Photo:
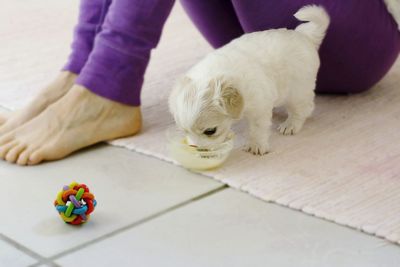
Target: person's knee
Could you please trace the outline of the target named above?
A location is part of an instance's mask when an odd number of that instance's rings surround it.
[[[320,70],[317,80],[316,88],[315,92],[319,94],[353,94],[365,92],[373,87],[386,75],[394,63],[396,58],[394,57],[381,58],[383,59],[380,61],[370,65],[368,67],[355,65],[348,66],[338,69],[330,68],[328,67]]]
[[[389,44],[383,49],[377,51],[373,49],[368,49],[364,47],[362,52],[358,51],[354,51],[352,55],[349,51],[346,56],[339,54],[335,54],[332,50],[323,52],[321,58],[321,66],[317,78],[316,93],[335,94],[349,94],[365,92],[378,83],[389,71],[397,59],[400,49],[400,37],[396,41]]]
[[[328,86],[323,84],[319,85],[317,81],[317,85],[315,91],[318,94],[355,94],[364,92],[368,90],[373,87],[373,84],[350,86],[349,85],[345,83],[341,84],[337,84],[333,86]]]

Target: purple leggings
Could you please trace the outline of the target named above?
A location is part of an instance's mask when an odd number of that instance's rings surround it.
[[[325,7],[331,18],[331,23],[324,41],[320,49],[321,65],[317,80],[316,93],[355,93],[367,90],[380,80],[387,72],[395,61],[400,50],[400,35],[397,24],[388,12],[383,0],[217,0],[181,0],[182,4],[194,23],[212,46],[219,47],[244,33],[282,27],[293,28],[300,24],[292,15],[301,7],[308,4],[317,4]],[[71,55],[64,69],[79,74],[77,83],[84,86],[96,94],[115,101],[129,105],[140,105],[140,93],[151,50],[155,48],[160,38],[163,26],[174,4],[174,0],[81,0],[81,7],[78,25],[76,26]]]

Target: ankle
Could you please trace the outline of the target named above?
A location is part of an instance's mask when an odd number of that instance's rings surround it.
[[[78,75],[74,73],[67,71],[63,71],[61,72],[60,72],[56,79],[56,82],[60,82],[63,86],[70,86],[70,87],[74,84],[76,80]]]

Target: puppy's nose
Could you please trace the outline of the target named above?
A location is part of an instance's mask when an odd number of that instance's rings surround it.
[[[198,147],[194,141],[188,136],[186,138],[188,145],[194,147]]]

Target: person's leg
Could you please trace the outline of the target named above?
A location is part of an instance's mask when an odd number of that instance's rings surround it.
[[[74,30],[74,37],[71,46],[71,52],[68,61],[62,70],[78,74],[79,74],[86,63],[93,48],[96,35],[99,33],[112,0],[81,0],[80,5],[78,22]]]
[[[181,0],[181,3],[187,13],[193,22],[208,42],[215,48],[221,47],[232,40],[242,35],[244,32],[239,22],[232,5],[231,0],[206,0],[208,1],[200,0]]]
[[[387,10],[382,0],[359,1],[355,0],[340,1],[330,0],[256,0],[252,1],[240,0],[232,0],[235,9],[241,24],[246,32],[250,32],[285,27],[293,29],[300,23],[292,16],[296,11],[304,5],[317,4],[325,7],[331,18],[331,23],[324,41],[320,49],[321,67],[318,75],[316,93],[357,93],[367,90],[379,81],[388,71],[397,57],[400,49],[400,35],[396,23]]]
[[[140,91],[146,66],[149,60],[151,49],[155,47],[160,39],[162,28],[173,6],[174,0],[113,0],[109,8],[100,32],[96,36],[93,48],[73,87],[61,98],[50,106],[38,116],[11,132],[0,137],[0,158],[23,165],[28,164],[33,165],[45,160],[53,160],[62,158],[77,150],[101,141],[109,140],[134,134],[138,132],[141,126],[140,103]]]
[[[96,37],[94,48],[87,62],[81,72],[76,83],[87,88],[95,94],[120,103],[132,106],[140,106],[140,93],[143,82],[145,71],[150,58],[151,50],[156,47],[160,39],[163,26],[174,4],[174,0],[114,0],[110,7],[102,27],[102,31]]]
[[[77,77],[87,60],[92,49],[96,33],[99,31],[111,0],[81,0],[78,23],[74,31],[74,39],[71,47],[72,49],[68,62],[64,67],[60,74],[35,97],[27,106],[20,110],[11,114],[7,119],[0,122],[0,135],[8,132],[20,126],[38,115],[50,105],[62,97],[73,85]]]

